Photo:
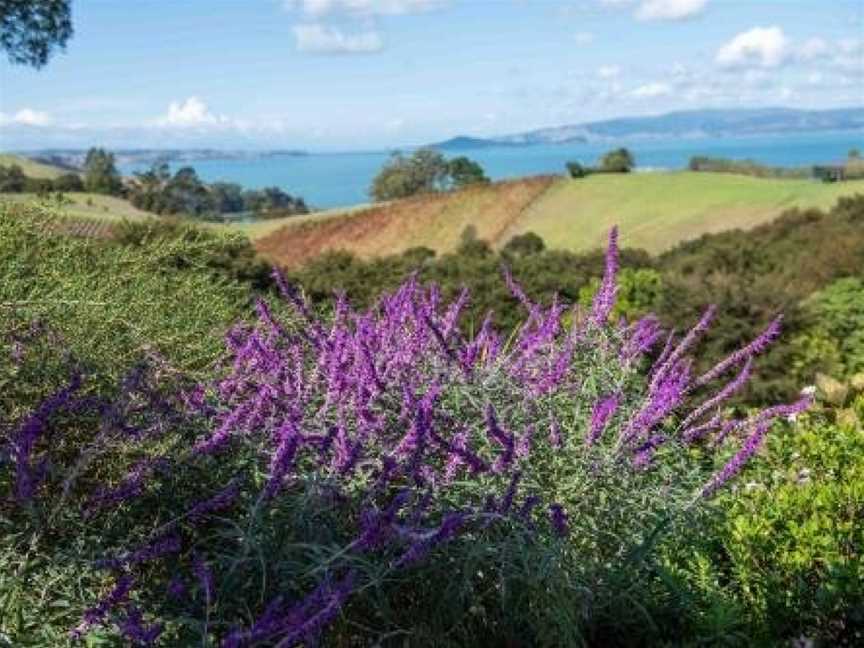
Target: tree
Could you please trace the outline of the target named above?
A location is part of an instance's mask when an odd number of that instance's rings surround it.
[[[626,148],[619,148],[608,152],[601,158],[600,165],[601,169],[606,172],[621,173],[629,173],[635,166],[635,160],[631,152]]]
[[[862,154],[859,148],[856,147],[851,149],[848,153],[848,160],[862,160]]]
[[[370,188],[370,194],[374,200],[379,201],[403,198],[419,194],[439,191],[444,187],[448,177],[448,163],[440,152],[428,148],[419,149],[407,157],[398,152],[394,153],[374,179]]]
[[[458,189],[475,184],[488,184],[490,181],[480,164],[464,156],[460,156],[452,159],[447,164],[447,171],[450,177],[453,187]]]
[[[535,233],[530,231],[523,234],[511,238],[502,250],[505,255],[521,257],[542,253],[545,248],[545,244],[542,238]]]
[[[113,154],[100,148],[91,148],[86,155],[84,166],[85,174],[84,185],[87,191],[101,194],[116,195],[122,192],[122,183],[115,165],[115,159]]]
[[[566,163],[566,168],[571,178],[580,178],[585,177],[588,173],[584,166],[580,163],[575,161],[570,161]]]
[[[70,0],[0,0],[0,47],[5,51],[10,62],[39,68],[44,66],[57,48],[64,49],[67,42],[73,33],[70,6]]]
[[[18,193],[24,191],[27,179],[20,166],[12,163],[9,167],[0,166],[0,193]]]
[[[53,190],[61,192],[79,192],[84,191],[84,185],[80,176],[75,173],[66,173],[56,178],[53,182]]]
[[[216,182],[210,186],[210,190],[213,204],[215,210],[220,213],[235,213],[244,211],[245,207],[244,200],[243,189],[241,185],[235,183],[221,182]]]

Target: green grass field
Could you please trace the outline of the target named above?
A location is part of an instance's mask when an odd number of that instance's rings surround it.
[[[523,212],[498,243],[503,243],[514,235],[531,231],[541,236],[549,247],[578,250],[602,247],[610,226],[618,224],[623,244],[659,253],[682,240],[694,239],[703,234],[738,228],[750,228],[775,218],[788,208],[829,207],[841,196],[864,192],[864,181],[827,184],[806,180],[763,179],[739,175],[679,172],[620,175],[599,175],[577,180],[563,179],[557,182]]]
[[[63,194],[64,198],[62,202],[58,202],[51,198],[41,198],[33,193],[7,194],[0,195],[0,200],[7,200],[20,202],[45,201],[57,210],[61,215],[75,219],[94,219],[111,222],[118,222],[122,220],[139,220],[149,218],[156,218],[153,214],[140,210],[124,199],[100,194],[71,192]]]
[[[67,170],[57,167],[32,161],[24,157],[16,155],[0,153],[0,166],[5,166],[18,165],[26,176],[43,179],[54,179],[68,172]]]

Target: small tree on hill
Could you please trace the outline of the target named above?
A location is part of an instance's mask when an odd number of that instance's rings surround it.
[[[417,150],[408,157],[399,152],[394,153],[375,178],[370,189],[370,195],[377,201],[397,199],[419,194],[439,191],[444,187],[448,174],[448,163],[440,152],[428,148]]]
[[[522,257],[540,253],[544,251],[545,247],[545,243],[541,237],[535,233],[530,231],[516,236],[509,240],[502,250],[504,254],[512,256]]]
[[[116,168],[114,155],[101,148],[91,148],[86,155],[84,166],[85,174],[84,185],[87,191],[95,193],[114,195],[122,193],[122,184],[119,173]]]
[[[570,161],[566,163],[566,168],[571,178],[581,178],[587,176],[587,171],[584,166],[580,163],[575,161]]]
[[[452,182],[453,187],[458,189],[475,184],[488,184],[490,181],[480,164],[464,156],[460,156],[450,160],[447,164],[448,172]]]
[[[600,165],[602,171],[618,173],[629,173],[635,166],[635,159],[631,152],[626,148],[621,147],[608,152],[601,158]]]

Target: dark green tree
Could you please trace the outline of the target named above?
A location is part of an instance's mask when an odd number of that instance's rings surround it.
[[[61,192],[79,192],[84,191],[84,184],[80,176],[75,173],[66,173],[56,178],[53,182],[53,190]]]
[[[87,191],[101,194],[116,195],[122,192],[122,182],[115,165],[115,159],[113,154],[101,148],[91,148],[86,155],[84,166],[85,175],[84,184]]]
[[[535,233],[529,231],[511,238],[501,251],[506,255],[521,257],[542,253],[545,248],[545,243],[541,237]]]
[[[19,193],[25,190],[27,178],[19,165],[13,164],[7,167],[0,165],[0,193]]]
[[[398,152],[394,153],[374,179],[370,188],[370,196],[377,201],[390,200],[439,191],[445,187],[448,177],[448,163],[441,153],[433,149],[426,148],[417,150],[408,157]]]
[[[630,172],[635,166],[635,159],[631,152],[626,148],[621,147],[608,152],[600,159],[600,167],[604,172],[623,173]]]
[[[67,42],[73,33],[70,6],[70,0],[0,0],[0,47],[5,51],[10,62],[39,68],[44,66],[57,48],[64,49]]]
[[[566,163],[566,168],[571,178],[581,178],[586,176],[587,172],[586,168],[580,163],[575,161],[570,161]]]
[[[490,181],[480,164],[464,156],[460,156],[449,160],[447,164],[447,169],[453,187],[457,189],[476,184],[488,184]]]

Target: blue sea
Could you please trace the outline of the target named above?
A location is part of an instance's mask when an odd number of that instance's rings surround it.
[[[801,166],[842,161],[852,147],[864,148],[864,133],[858,132],[831,132],[728,138],[624,140],[611,142],[466,149],[444,152],[448,156],[465,155],[481,163],[489,177],[495,180],[545,173],[563,173],[565,162],[573,160],[592,165],[606,150],[624,145],[634,152],[639,171],[684,169],[692,155],[705,155],[737,159],[750,159],[764,164],[782,166]],[[301,196],[313,207],[324,209],[369,202],[368,191],[372,179],[389,156],[389,152],[314,153],[300,156],[283,155],[244,159],[211,159],[191,164],[205,181],[232,181],[250,188],[278,186],[289,193]],[[129,174],[148,165],[121,166],[121,173]]]

